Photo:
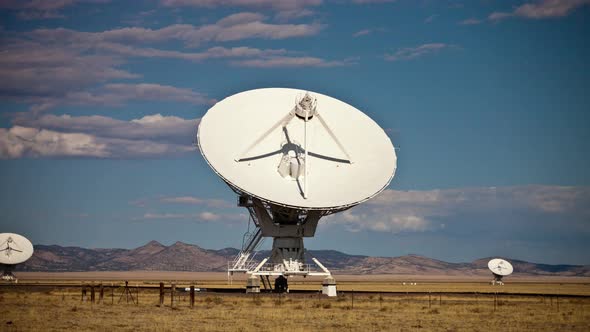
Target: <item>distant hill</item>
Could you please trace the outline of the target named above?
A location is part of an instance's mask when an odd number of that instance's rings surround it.
[[[22,271],[122,271],[133,270],[156,271],[226,271],[228,261],[232,260],[240,250],[233,248],[226,248],[219,250],[204,249],[196,245],[179,242],[166,246],[156,241],[151,242],[134,249],[90,249],[78,247],[64,247],[56,245],[36,245],[34,255],[25,263],[17,267]],[[416,255],[409,255],[397,257],[375,257],[356,255],[349,255],[335,250],[312,250],[306,255],[318,258],[326,267],[334,272],[350,274],[446,275],[453,276],[488,275],[487,264],[490,258],[482,258],[469,263],[451,263]],[[581,276],[590,277],[590,266],[539,264],[509,259],[515,270],[515,275],[528,276]],[[269,251],[261,251],[257,257],[268,257]]]

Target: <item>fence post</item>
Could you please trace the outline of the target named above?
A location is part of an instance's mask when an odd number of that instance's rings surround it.
[[[429,294],[429,308],[431,308],[431,293],[430,290],[428,296]]]
[[[86,288],[86,284],[83,284],[82,287],[82,291],[81,302],[84,302],[86,299],[87,292]]]
[[[159,304],[161,308],[164,304],[164,283],[162,282],[160,282],[160,297]]]
[[[351,309],[354,309],[354,291],[352,288],[351,293]]]
[[[195,287],[196,286],[192,285],[190,287],[190,307],[192,308],[194,307],[195,293]]]
[[[102,282],[99,285],[99,303],[104,304],[104,288]]]
[[[114,302],[114,285],[115,284],[111,283],[111,303],[113,306]]]
[[[95,302],[95,292],[94,283],[93,281],[90,285],[91,299],[91,303],[94,304]]]
[[[137,283],[136,285],[136,305],[140,304],[139,303],[139,287]]]
[[[171,286],[171,307],[174,307],[174,296],[176,288],[176,287],[175,283],[172,283]]]

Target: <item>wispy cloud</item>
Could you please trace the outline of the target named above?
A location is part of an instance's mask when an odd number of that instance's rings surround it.
[[[8,38],[3,45],[3,50],[0,54],[0,96],[7,98],[13,96],[17,99],[27,98],[33,96],[51,96],[62,95],[69,91],[76,91],[111,80],[132,79],[140,76],[118,68],[123,63],[122,59],[104,54],[82,54],[82,51],[68,47],[58,47],[21,39],[15,39]]]
[[[32,104],[31,110],[37,112],[42,111],[62,105],[73,105],[77,106],[90,105],[113,106],[120,106],[129,101],[134,100],[171,101],[201,105],[209,105],[215,103],[214,99],[208,98],[204,95],[189,89],[157,84],[150,84],[146,83],[136,84],[107,84],[96,89],[92,89],[87,91],[79,91],[67,92],[62,96],[49,96],[45,97],[39,96],[29,97],[25,101]]]
[[[442,43],[431,43],[425,44],[415,47],[402,48],[391,54],[386,54],[384,57],[385,60],[390,61],[411,60],[423,56],[439,52],[440,51],[451,47],[453,46],[448,44]]]
[[[371,4],[388,3],[392,3],[398,1],[396,0],[352,0],[352,3],[357,4]]]
[[[489,20],[496,21],[512,17],[518,17],[532,19],[557,18],[567,16],[576,9],[586,5],[590,4],[590,0],[542,0],[542,1],[526,3],[517,7],[513,10],[509,12],[495,12],[489,15]]]
[[[275,57],[271,57],[256,59],[232,61],[231,63],[237,66],[248,67],[266,68],[285,67],[335,67],[351,65],[356,63],[355,59],[335,60],[328,60],[316,57],[302,56],[277,56]]]
[[[179,7],[182,6],[207,7],[211,8],[224,6],[243,7],[271,8],[283,10],[288,9],[300,9],[309,6],[316,6],[321,4],[323,0],[291,0],[287,1],[267,0],[161,0],[161,3],[165,6]]]
[[[362,29],[352,34],[352,37],[358,37],[370,34],[373,31],[370,29]]]
[[[228,222],[233,223],[239,221],[247,220],[247,216],[242,213],[231,214],[225,213],[217,213],[206,211],[202,212],[185,214],[169,213],[145,213],[143,216],[134,218],[134,220],[184,220],[193,221],[216,222]]]
[[[115,29],[99,32],[84,32],[61,28],[55,29],[37,29],[29,34],[32,38],[53,43],[94,45],[106,42],[138,45],[137,44],[157,43],[175,41],[183,42],[188,47],[195,47],[208,42],[225,42],[256,38],[261,39],[283,39],[316,35],[323,27],[320,23],[302,24],[276,24],[264,22],[265,16],[255,13],[236,13],[223,18],[213,24],[198,26],[187,24],[176,24],[157,29],[153,29],[137,27],[130,27]]]
[[[470,18],[459,22],[458,24],[463,25],[474,25],[481,24],[482,22],[482,20],[474,18]]]
[[[273,66],[321,66],[326,67],[339,65],[342,61],[332,61],[314,57],[308,57],[282,49],[261,49],[244,46],[227,47],[215,46],[199,51],[184,51],[176,49],[163,49],[162,45],[175,41],[183,43],[187,48],[197,47],[207,43],[220,43],[254,38],[263,39],[282,39],[316,35],[324,27],[319,23],[303,24],[278,24],[266,22],[266,17],[257,13],[242,12],[227,16],[212,24],[197,26],[186,24],[176,24],[157,29],[129,27],[96,32],[86,32],[63,28],[51,29],[38,29],[28,32],[3,32],[3,48],[0,54],[0,98],[17,102],[32,104],[31,110],[37,112],[61,105],[120,105],[130,100],[155,100],[166,100],[196,104],[209,104],[211,99],[198,92],[183,88],[146,83],[140,84],[107,84],[115,80],[138,79],[142,76],[122,68],[129,60],[136,57],[177,59],[196,62],[212,59],[246,59],[243,63],[238,61],[233,64],[258,67]]]
[[[77,3],[104,3],[111,2],[108,0],[52,0],[48,1],[30,0],[4,0],[0,2],[0,9],[4,9],[17,10],[17,16],[22,19],[28,20],[37,19],[49,19],[62,18],[66,17],[59,11],[66,7],[71,6]]]
[[[434,14],[429,16],[424,20],[424,23],[428,24],[433,22],[436,18],[436,17],[440,16],[438,14]]]
[[[542,232],[550,229],[555,233],[560,226],[571,232],[584,232],[590,235],[590,225],[586,222],[590,216],[590,187],[542,186],[516,186],[514,187],[488,187],[419,191],[406,191],[386,190],[375,198],[355,208],[328,218],[328,225],[342,225],[351,231],[367,230],[392,233],[407,232],[442,231],[453,225],[474,231],[479,228],[491,228],[502,227],[506,230],[510,229],[529,230],[532,234],[536,231]]]
[[[30,119],[26,117],[15,119],[16,125],[8,129],[0,128],[0,159],[59,157],[129,158],[144,158],[179,155],[194,151],[192,140],[198,123],[198,119],[183,119],[178,117],[156,114],[129,121],[125,121],[99,116],[80,117],[47,115],[34,119]]]
[[[210,207],[215,208],[232,208],[237,205],[224,200],[216,199],[212,199],[202,198],[190,196],[179,196],[177,197],[164,197],[160,199],[161,202],[168,203],[182,204],[195,205],[201,205]]]
[[[171,7],[204,7],[208,8],[223,7],[240,7],[260,9],[269,9],[275,11],[277,19],[287,19],[298,18],[308,16],[313,14],[313,11],[309,9],[320,5],[324,2],[321,0],[289,0],[285,1],[269,0],[162,0],[160,1],[164,6]]]

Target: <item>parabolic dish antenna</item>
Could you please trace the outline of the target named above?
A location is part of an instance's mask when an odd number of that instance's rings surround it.
[[[238,205],[247,208],[256,227],[254,231],[245,235],[242,250],[231,265],[229,272],[244,272],[252,274],[247,287],[256,291],[255,276],[285,275],[308,275],[325,276],[326,295],[335,295],[335,282],[328,270],[314,258],[314,262],[324,272],[315,272],[305,263],[303,237],[313,237],[319,220],[323,216],[345,210],[377,195],[389,184],[395,174],[397,157],[392,143],[384,131],[373,120],[351,105],[326,95],[302,90],[282,88],[267,88],[242,92],[226,98],[214,105],[201,119],[197,135],[197,144],[207,163],[239,196]],[[271,256],[258,263],[253,262],[253,256],[263,237],[273,237]]]
[[[198,132],[198,143],[203,156],[216,173],[234,188],[265,201],[284,206],[309,210],[328,210],[354,206],[378,194],[389,184],[396,170],[396,156],[393,145],[384,131],[371,119],[353,106],[331,97],[317,93],[285,88],[267,88],[243,92],[228,97],[214,105],[201,120]],[[306,108],[308,115],[307,122],[305,118]]]
[[[493,258],[488,263],[488,267],[494,276],[494,281],[493,279],[492,284],[498,284],[502,285],[504,284],[502,280],[503,277],[512,274],[513,270],[513,266],[507,261],[503,259],[497,258]]]
[[[16,280],[12,272],[13,267],[18,264],[23,263],[31,257],[33,253],[33,244],[27,239],[20,235],[12,233],[0,233],[0,265],[2,265],[3,269],[2,279],[11,281]]]

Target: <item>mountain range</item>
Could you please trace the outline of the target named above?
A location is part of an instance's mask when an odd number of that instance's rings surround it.
[[[166,246],[156,241],[151,242],[134,249],[92,249],[77,247],[64,247],[57,245],[36,245],[34,254],[28,261],[17,268],[22,271],[68,272],[77,271],[127,271],[132,270],[155,271],[196,271],[201,272],[226,271],[228,263],[239,253],[239,249],[229,248],[218,250],[205,249],[196,245],[179,242]],[[388,274],[465,276],[488,275],[487,264],[490,258],[482,258],[469,263],[451,263],[416,255],[408,255],[397,257],[374,257],[358,255],[351,255],[332,250],[309,250],[306,257],[315,257],[332,271],[344,274]],[[537,264],[519,260],[507,259],[514,265],[515,275],[528,276],[575,276],[590,277],[590,266]],[[259,257],[269,256],[269,251],[260,251]]]

